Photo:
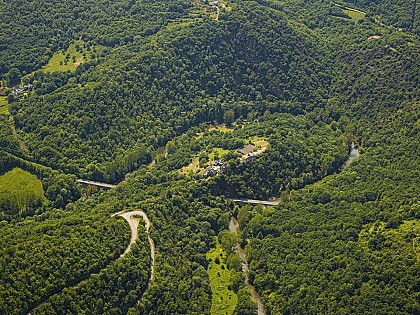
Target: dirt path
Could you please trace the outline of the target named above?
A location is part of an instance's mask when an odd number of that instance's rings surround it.
[[[149,286],[154,277],[155,263],[155,246],[149,234],[149,230],[151,226],[151,223],[145,212],[140,210],[136,210],[134,211],[126,212],[118,215],[125,219],[129,224],[131,232],[131,237],[130,242],[126,250],[121,256],[122,257],[128,253],[131,249],[132,244],[134,244],[138,238],[138,228],[140,220],[137,216],[141,216],[145,223],[146,232],[148,236],[148,240],[150,245],[151,269],[150,277],[148,285]]]
[[[343,9],[352,11],[360,13],[364,15],[366,15],[366,12],[364,12],[360,10],[355,9],[348,7],[345,6],[340,4],[334,3],[334,5]]]

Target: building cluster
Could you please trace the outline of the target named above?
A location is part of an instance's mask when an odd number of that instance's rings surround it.
[[[20,98],[25,95],[25,93],[33,90],[33,85],[31,84],[26,84],[22,87],[21,87],[18,85],[14,86],[12,90],[12,92],[13,96],[17,99]]]
[[[208,3],[210,7],[214,10],[217,10],[219,5],[219,1],[217,0],[213,0],[215,1],[209,1]]]
[[[204,174],[203,175],[205,178],[213,176],[220,174],[223,174],[226,170],[226,165],[224,161],[222,160],[215,160],[211,166],[205,170]]]

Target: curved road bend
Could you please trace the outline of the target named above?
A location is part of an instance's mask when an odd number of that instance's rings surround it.
[[[126,254],[131,250],[131,245],[135,243],[138,238],[138,226],[140,221],[139,218],[135,218],[134,216],[137,215],[141,216],[145,222],[145,226],[151,250],[150,249],[151,263],[151,272],[147,288],[149,287],[154,276],[155,262],[155,247],[153,242],[149,234],[149,230],[151,225],[151,223],[145,212],[139,210],[135,211],[132,211],[124,213],[119,212],[110,216],[114,217],[116,215],[123,217],[129,224],[131,232],[131,237],[130,242],[126,250],[121,256],[122,258]],[[45,300],[29,311],[27,315],[31,315],[32,311],[36,308],[47,301]],[[72,286],[73,287],[77,286],[80,282]]]
[[[138,238],[138,227],[140,219],[134,216],[141,216],[145,223],[146,232],[148,236],[148,240],[150,245],[151,269],[150,280],[149,278],[148,288],[152,280],[153,280],[155,267],[155,246],[149,234],[149,230],[151,225],[151,223],[145,212],[140,210],[133,211],[127,212],[118,215],[122,217],[129,223],[131,233],[131,237],[130,242],[126,250],[121,256],[122,257],[129,252],[130,252],[132,244],[134,244]]]

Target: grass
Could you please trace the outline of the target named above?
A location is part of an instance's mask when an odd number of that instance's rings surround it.
[[[198,170],[200,170],[199,166],[199,162],[198,157],[194,157],[196,158],[193,158],[192,163],[191,162],[188,166],[184,166],[181,170],[181,173],[188,175],[189,172],[193,172],[194,173]]]
[[[9,105],[7,101],[7,97],[5,97],[1,96],[0,99],[0,114],[4,113],[8,113],[9,107]]]
[[[14,200],[18,204],[20,209],[22,210],[29,206],[29,203],[35,200],[39,200],[45,201],[46,199],[44,195],[44,192],[41,181],[34,175],[30,173],[19,168],[14,168],[14,169],[0,176],[0,199]]]
[[[215,237],[216,244],[216,248],[209,251],[206,255],[207,260],[210,260],[207,272],[209,276],[212,293],[212,300],[211,315],[228,315],[233,314],[235,308],[238,301],[237,295],[231,290],[229,290],[231,272],[227,268],[225,263],[226,257],[218,241],[217,237]],[[220,261],[219,265],[216,262],[216,256]]]
[[[191,18],[192,19],[184,19],[171,22],[167,24],[166,29],[166,30],[170,31],[177,30],[180,28],[186,27],[196,22],[195,19]]]
[[[213,164],[216,155],[218,155],[218,159],[222,159],[229,151],[222,148],[213,148],[211,152],[208,155],[209,160],[207,164],[202,167],[200,167],[198,157],[193,157],[192,162],[187,166],[182,167],[182,169],[180,170],[182,174],[188,175],[190,172],[202,174],[205,170],[208,167]]]
[[[343,9],[343,12],[350,17],[356,23],[360,20],[364,19],[364,14],[350,10]]]
[[[43,69],[43,71],[48,72],[58,72],[75,71],[78,66],[83,63],[91,59],[92,55],[87,49],[83,47],[84,43],[82,40],[77,40],[69,46],[65,52],[60,51],[53,55],[46,66]],[[95,47],[97,53],[100,53],[103,48],[104,47],[99,46]],[[81,50],[77,51],[75,46],[77,45],[81,46]],[[66,61],[66,56],[68,57]]]
[[[416,256],[417,262],[420,262],[420,220],[414,220],[405,220],[400,224],[398,228],[387,228],[385,222],[377,222],[366,228],[361,231],[359,235],[359,244],[367,250],[368,250],[369,240],[376,235],[381,234],[388,240],[392,242],[392,250],[397,251],[402,251],[405,253],[413,252]],[[413,241],[407,242],[406,240],[410,239]]]
[[[267,147],[269,144],[269,142],[265,140],[253,140],[252,142],[258,147],[262,148],[260,149],[266,148],[267,148]]]
[[[223,158],[223,157],[230,151],[222,148],[216,148],[218,147],[214,148],[213,149],[208,155],[212,163],[215,159],[215,155],[217,154],[219,159]]]
[[[219,125],[217,126],[213,126],[208,129],[208,131],[212,131],[216,130],[222,132],[230,132],[234,131],[234,129],[226,126],[227,125]]]

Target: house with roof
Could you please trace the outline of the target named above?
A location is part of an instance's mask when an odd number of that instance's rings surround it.
[[[203,175],[205,178],[216,175],[225,173],[226,169],[226,165],[224,161],[222,160],[215,160],[212,165],[213,166],[208,167],[203,174]]]
[[[240,150],[241,153],[245,155],[246,154],[252,153],[255,147],[254,145],[250,144],[246,146]]]

